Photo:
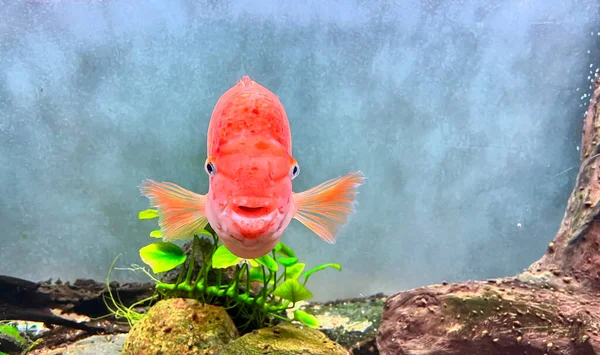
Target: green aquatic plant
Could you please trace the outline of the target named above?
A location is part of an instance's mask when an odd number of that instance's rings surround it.
[[[27,344],[27,340],[20,332],[17,327],[9,324],[0,324],[0,336],[11,340],[15,344],[22,348],[24,348]]]
[[[254,322],[258,328],[271,319],[278,319],[284,321],[297,321],[307,326],[315,328],[319,325],[318,321],[313,315],[301,310],[295,310],[291,319],[285,316],[286,311],[295,307],[296,303],[313,297],[312,292],[305,286],[312,273],[329,268],[341,270],[341,265],[336,263],[323,264],[304,272],[306,264],[300,262],[291,248],[280,241],[269,254],[253,259],[244,259],[235,255],[219,242],[219,238],[209,224],[202,231],[193,236],[192,251],[191,255],[195,256],[200,244],[200,237],[212,239],[212,247],[208,253],[202,253],[202,263],[196,277],[192,279],[196,262],[190,259],[187,269],[182,266],[177,280],[173,283],[164,282],[156,278],[152,277],[156,284],[157,297],[165,298],[174,297],[183,297],[194,298],[210,304],[222,305],[229,309],[236,309],[247,322],[241,327],[245,327]],[[140,256],[143,262],[147,264],[155,274],[163,273],[185,264],[188,257],[178,245],[168,242],[160,241],[148,245],[140,249]],[[110,309],[116,316],[125,318],[132,324],[144,316],[132,310],[135,305],[129,307],[119,306],[109,289],[110,297],[117,309]],[[149,209],[139,212],[138,217],[141,221],[158,218],[157,210]],[[225,282],[223,270],[231,267],[235,268],[233,277]],[[161,230],[154,230],[149,235],[154,238],[162,238]],[[259,285],[259,291],[253,291],[252,285]],[[217,275],[209,279],[209,273]]]
[[[16,326],[10,324],[10,321],[0,321],[0,338],[10,339],[14,344],[24,349],[21,353],[21,355],[25,355],[31,351],[35,347],[40,344],[44,339],[40,338],[34,341],[26,334],[22,334]],[[9,355],[1,351],[0,351],[0,355]]]
[[[137,307],[151,304],[152,301],[157,299],[159,295],[155,293],[151,296],[138,301],[132,304],[128,307],[124,306],[117,293],[117,299],[115,299],[115,295],[113,295],[110,285],[110,274],[120,254],[113,261],[110,267],[106,280],[108,298],[112,302],[113,308],[109,305],[105,296],[103,299],[104,304],[111,314],[110,314],[92,319],[97,320],[112,315],[117,319],[125,318],[129,324],[130,327],[143,318],[144,314],[135,311],[134,309]],[[135,272],[140,270],[147,274],[154,282],[161,282],[155,278],[142,267],[133,264],[133,267],[127,269]]]

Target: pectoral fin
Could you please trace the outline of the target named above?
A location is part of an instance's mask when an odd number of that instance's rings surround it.
[[[344,176],[329,180],[323,183],[303,192],[293,194],[293,198],[296,204],[297,210],[294,217],[325,241],[331,244],[335,243],[335,238],[338,231],[347,221],[349,215],[354,212],[355,197],[358,192],[357,189],[366,179],[363,174],[359,171]]]
[[[186,239],[200,232],[207,225],[208,221],[205,215],[205,209],[206,195],[197,194],[172,183],[165,183],[152,180],[146,180],[140,186],[140,190],[143,195],[149,198],[151,205],[157,208],[159,216],[159,221],[164,241],[169,241]]]

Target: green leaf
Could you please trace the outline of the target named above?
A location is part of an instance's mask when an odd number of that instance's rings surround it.
[[[219,269],[226,268],[237,264],[241,258],[235,255],[224,246],[226,245],[220,245],[212,256],[212,267]]]
[[[265,255],[259,258],[255,258],[254,260],[260,264],[266,267],[271,271],[274,272],[278,271],[279,266],[275,260],[268,254]]]
[[[249,270],[249,280],[252,281],[264,281],[263,276],[262,268],[258,267],[251,267]]]
[[[319,324],[319,323],[318,319],[314,316],[308,313],[301,310],[295,310],[294,313],[294,320],[298,321],[311,328],[318,328]]]
[[[4,336],[9,338],[22,347],[24,347],[27,343],[26,339],[22,336],[17,328],[11,325],[0,325],[0,334]]]
[[[295,254],[292,249],[288,247],[288,246],[281,242],[278,242],[275,248],[273,249],[277,252],[287,257],[295,257]]]
[[[162,234],[161,230],[153,230],[150,234],[151,237],[156,238],[162,238]]]
[[[305,267],[305,263],[298,263],[288,268],[287,267],[285,272],[286,274],[286,279],[298,279],[298,278],[304,269]]]
[[[144,263],[148,264],[152,269],[154,273],[166,272],[184,263],[187,257],[187,255],[182,251],[180,247],[172,243],[166,242],[158,242],[146,246],[140,249],[140,255]]]
[[[258,267],[260,264],[253,259],[244,259],[253,267]]]
[[[147,210],[140,211],[138,214],[138,219],[143,220],[158,218],[159,215],[158,214],[157,210],[153,209],[145,209]]]
[[[336,263],[330,263],[326,264],[323,264],[316,267],[308,271],[302,275],[305,279],[305,283],[309,276],[315,272],[320,271],[327,268],[333,268],[337,269],[341,271],[342,269],[341,265]]]
[[[298,262],[298,258],[294,257],[279,257],[281,258],[277,258],[277,261],[281,263],[283,266],[288,267],[289,267],[297,263]]]
[[[313,294],[307,289],[299,282],[295,279],[289,279],[284,282],[278,287],[274,290],[273,295],[290,301],[295,303],[299,301],[309,299],[313,297]]]

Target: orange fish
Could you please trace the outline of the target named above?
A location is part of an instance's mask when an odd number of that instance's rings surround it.
[[[353,212],[358,187],[364,182],[365,178],[360,171],[330,180],[298,194],[292,191],[292,180],[299,175],[299,165],[292,155],[291,131],[286,113],[279,99],[270,91],[245,75],[238,83],[223,94],[214,108],[208,129],[205,170],[209,177],[208,193],[204,195],[195,193],[169,182],[144,181],[140,187],[141,193],[149,198],[151,205],[157,209],[164,242],[189,238],[199,232],[209,223],[225,246],[234,254],[245,259],[261,257],[272,250],[293,218],[299,221],[328,243],[333,244],[339,229]]]

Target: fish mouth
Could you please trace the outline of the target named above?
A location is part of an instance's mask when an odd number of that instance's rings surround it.
[[[264,208],[260,206],[258,207],[240,206],[238,206],[238,209],[242,210],[242,211],[251,213],[252,212],[258,211],[263,209]]]
[[[239,226],[259,228],[268,226],[277,220],[278,210],[277,208],[273,208],[273,202],[267,199],[247,198],[242,198],[233,200],[224,213],[228,214],[233,222]]]
[[[277,242],[281,237],[283,230],[292,218],[286,206],[278,207],[272,199],[260,198],[244,198],[236,201],[230,200],[213,216],[217,233],[222,242],[235,254],[243,258],[254,258],[262,255],[274,248]]]
[[[241,205],[237,204],[229,207],[222,211],[220,215],[220,228],[234,240],[242,244],[246,247],[251,247],[267,240],[275,233],[279,230],[282,222],[281,213],[277,208],[273,209],[262,205]]]
[[[271,213],[274,209],[274,201],[270,198],[242,196],[237,196],[232,198],[229,204],[231,211],[232,212],[241,217],[250,218],[268,218]]]
[[[269,212],[267,208],[262,206],[258,207],[242,206],[237,206],[235,213],[240,216],[242,216],[248,218],[259,218],[263,216],[268,216]]]
[[[250,211],[246,211],[242,213],[239,212],[239,208],[237,211],[232,211],[231,216],[230,214],[233,224],[237,227],[235,228],[244,238],[244,240],[261,238],[260,237],[265,234],[269,234],[274,225],[278,219],[278,214],[276,209],[265,214],[264,208],[255,208]]]

